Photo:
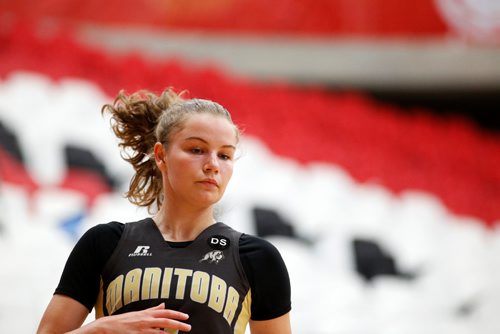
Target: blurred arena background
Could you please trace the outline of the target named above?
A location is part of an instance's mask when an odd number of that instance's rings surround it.
[[[147,214],[131,206],[122,196],[133,171],[122,161],[107,119],[100,115],[100,106],[111,101],[121,88],[131,91],[142,88],[158,91],[168,86],[189,91],[189,96],[213,99],[225,105],[245,131],[233,180],[220,207],[220,219],[242,231],[263,236],[279,247],[290,271],[293,293],[292,326],[295,334],[498,333],[500,329],[500,170],[500,6],[497,0],[425,0],[410,2],[391,0],[275,0],[216,0],[80,1],[74,0],[0,0],[0,333],[33,333],[56,285],[69,252],[79,236],[91,226],[113,220],[128,222]]]

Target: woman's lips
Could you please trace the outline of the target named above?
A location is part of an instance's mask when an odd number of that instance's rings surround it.
[[[211,186],[219,187],[218,186],[218,182],[213,179],[206,179],[201,181],[200,182],[200,183],[205,184]]]

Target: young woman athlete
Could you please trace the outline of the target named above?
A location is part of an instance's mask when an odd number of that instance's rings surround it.
[[[240,134],[228,111],[216,102],[199,99],[184,99],[170,88],[158,95],[148,91],[139,91],[129,95],[121,92],[112,104],[105,105],[101,112],[110,114],[114,133],[119,138],[124,158],[133,166],[135,173],[126,196],[132,203],[149,208],[153,215],[136,222],[111,222],[94,226],[85,233],[76,244],[67,261],[58,286],[39,324],[37,334],[60,333],[201,333],[206,334],[245,333],[248,323],[252,334],[291,334],[289,314],[291,309],[289,277],[284,263],[277,249],[267,241],[251,235],[241,233],[214,219],[214,206],[221,198],[231,177]],[[81,326],[94,307],[96,319]]]

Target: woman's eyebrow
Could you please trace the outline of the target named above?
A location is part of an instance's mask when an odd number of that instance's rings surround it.
[[[185,141],[194,140],[202,141],[203,143],[208,144],[210,144],[206,140],[200,137],[194,136],[192,136],[187,138],[186,137]],[[220,146],[223,148],[227,148],[231,149],[236,150],[236,148],[235,146],[230,144]]]

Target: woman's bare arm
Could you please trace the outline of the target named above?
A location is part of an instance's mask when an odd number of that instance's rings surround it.
[[[61,295],[54,295],[49,304],[43,316],[36,334],[60,334],[64,333],[81,334],[91,334],[126,333],[135,334],[160,333],[164,333],[163,328],[175,329],[186,332],[191,330],[191,326],[179,320],[188,320],[188,315],[184,313],[172,310],[165,309],[163,303],[155,307],[140,311],[132,312],[100,318],[81,327],[89,313],[86,307],[72,298]]]

